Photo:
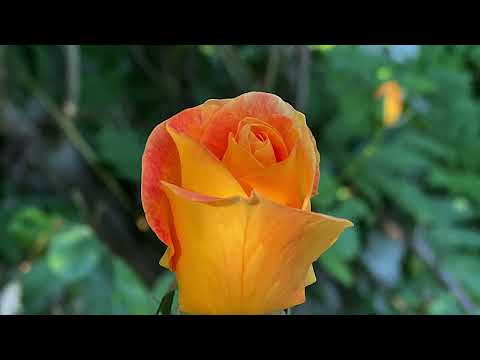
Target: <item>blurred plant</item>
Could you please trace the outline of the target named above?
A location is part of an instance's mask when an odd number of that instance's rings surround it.
[[[0,179],[0,287],[3,299],[19,297],[21,313],[153,313],[175,313],[176,294],[171,279],[164,278],[157,263],[164,249],[139,219],[143,216],[139,198],[139,165],[146,137],[156,123],[187,107],[197,105],[209,98],[230,98],[248,90],[272,91],[305,112],[321,154],[321,173],[319,195],[312,199],[312,209],[350,219],[355,223],[315,266],[318,282],[307,288],[309,302],[294,309],[293,313],[465,314],[479,312],[480,299],[480,229],[480,141],[480,46],[342,46],[320,45],[316,46],[82,46],[68,49],[58,46],[0,46],[0,166],[4,175]],[[391,81],[401,85],[402,103],[397,88],[390,100],[390,114],[401,113],[401,122],[392,114],[385,127],[383,105],[371,95]],[[94,155],[90,162],[78,153],[78,142],[85,143]],[[118,204],[117,190],[125,195],[127,207]],[[75,71],[68,76],[67,68],[79,70],[77,94]],[[74,98],[76,112],[64,104]],[[388,98],[384,87],[383,104]]]

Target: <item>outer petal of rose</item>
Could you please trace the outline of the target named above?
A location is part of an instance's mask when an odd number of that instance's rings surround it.
[[[320,156],[317,145],[316,146],[316,141],[313,135],[309,129],[308,130],[308,135],[310,138],[312,145],[313,143],[313,148],[315,156],[315,172],[312,190],[312,196],[316,195],[318,192],[318,188],[320,177]]]
[[[236,133],[239,122],[243,119],[250,117],[256,118],[268,122],[277,115],[283,116],[283,122],[288,128],[289,118],[295,116],[295,110],[278,96],[269,93],[259,92],[249,92],[231,100],[223,105],[221,109],[215,113],[202,136],[202,143],[206,146],[221,160],[227,148],[229,133]],[[280,116],[276,122],[281,122]]]
[[[254,194],[248,199],[239,197],[220,199],[200,195],[167,183],[163,183],[172,208],[175,226],[182,252],[177,264],[176,274],[179,287],[179,300],[181,312],[196,314],[258,314],[269,313],[297,305],[304,300],[304,289],[311,264],[329,247],[333,244],[344,229],[352,225],[348,220],[308,212],[279,205]]]
[[[305,287],[306,287],[316,282],[316,278],[315,273],[313,267],[313,265],[310,265],[307,275],[305,283]],[[302,288],[297,291],[294,297],[293,303],[298,304],[305,302],[305,292],[304,288]]]
[[[148,138],[142,160],[141,198],[146,218],[149,225],[160,239],[170,248],[168,260],[175,254],[175,238],[172,232],[172,221],[170,207],[168,200],[164,193],[160,181],[165,180],[175,184],[180,184],[180,173],[179,158],[176,146],[166,130],[166,123],[164,122],[156,127]]]
[[[203,146],[188,136],[178,132],[167,125],[167,130],[175,143],[179,154],[181,169],[181,185],[183,188],[209,196],[215,196],[221,198],[235,196],[244,196],[246,195],[242,187],[221,161],[217,159]]]
[[[313,267],[313,263],[310,267],[308,272],[305,286],[308,286],[316,282],[316,278],[315,273]],[[309,212],[311,211],[311,203],[310,199],[307,199],[304,203],[301,210]]]
[[[176,131],[187,135],[191,138],[196,140],[200,139],[206,127],[211,120],[213,116],[227,101],[216,101],[210,100],[203,104],[192,108],[186,109],[168,119],[168,126],[176,130]]]
[[[320,173],[319,172],[319,164],[320,158],[314,137],[307,125],[305,117],[302,113],[297,112],[295,117],[296,125],[299,130],[299,135],[297,143],[298,145],[298,173],[297,178],[299,181],[300,190],[303,196],[303,199],[310,198],[313,193],[314,195],[317,191]]]
[[[316,278],[315,273],[313,267],[313,265],[310,265],[310,267],[308,271],[306,280],[305,287],[310,285],[316,282]]]
[[[200,138],[204,128],[213,115],[226,101],[207,101],[205,104],[185,110],[158,125],[152,132],[148,138],[142,160],[142,177],[141,196],[147,222],[156,234],[169,248],[161,260],[162,265],[171,269],[171,259],[175,254],[174,234],[171,230],[172,224],[170,207],[160,183],[163,180],[180,185],[181,181],[181,175],[180,160],[176,145],[166,130],[167,124],[178,132],[186,134],[192,138]]]

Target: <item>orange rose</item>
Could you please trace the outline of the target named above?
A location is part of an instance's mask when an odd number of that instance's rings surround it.
[[[179,289],[179,304],[181,312],[201,314],[269,314],[305,302],[305,287],[316,281],[312,263],[333,244],[344,229],[352,225],[350,221],[310,212],[310,198],[316,191],[319,179],[319,156],[314,139],[306,124],[305,117],[275,95],[257,92],[251,92],[229,100],[210,100],[199,106],[185,110],[158,125],[148,139],[143,157],[142,182],[142,201],[148,223],[168,248],[161,261],[162,265],[175,272]]]
[[[383,121],[385,126],[390,127],[394,126],[400,119],[403,109],[403,93],[401,88],[397,82],[393,81],[387,81],[380,86],[375,93],[375,97],[383,97]]]

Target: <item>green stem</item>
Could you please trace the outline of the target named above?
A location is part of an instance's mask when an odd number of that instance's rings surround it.
[[[340,181],[343,182],[348,178],[352,178],[364,162],[375,153],[377,148],[383,141],[384,130],[383,126],[379,126],[375,132],[373,137],[371,141],[366,144],[362,150],[344,170],[340,175]]]

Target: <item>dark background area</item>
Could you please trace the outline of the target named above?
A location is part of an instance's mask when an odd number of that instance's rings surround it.
[[[186,108],[195,106],[210,98],[230,98],[252,90],[274,92],[306,115],[321,154],[320,193],[312,199],[313,210],[350,219],[355,223],[315,265],[318,282],[307,288],[307,302],[293,309],[293,314],[479,314],[480,296],[480,234],[477,226],[480,214],[480,107],[479,100],[480,46],[145,46],[135,45],[113,46],[2,46],[0,55],[0,313],[43,314],[154,314],[174,277],[157,264],[165,249],[146,224],[140,200],[141,157],[146,139],[155,125]],[[403,91],[403,116],[391,127],[383,122],[382,99],[373,95],[385,81],[395,81]],[[177,295],[172,298],[174,314]]]

